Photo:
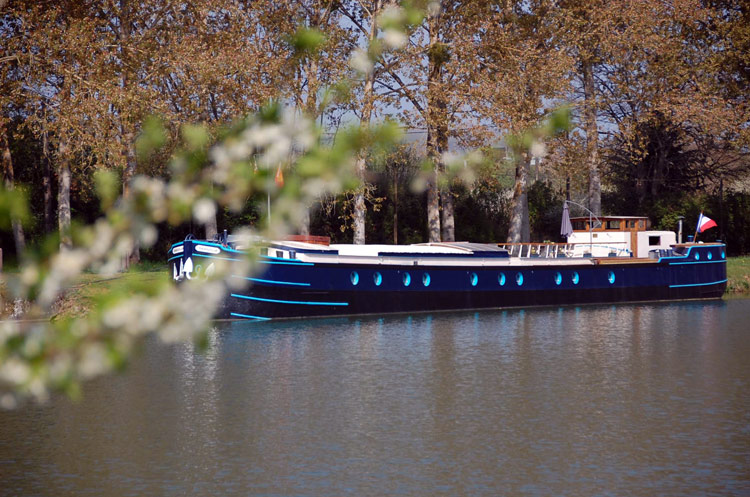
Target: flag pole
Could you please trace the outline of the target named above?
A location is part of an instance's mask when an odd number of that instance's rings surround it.
[[[699,216],[693,240],[694,243],[697,243],[697,238],[698,232],[703,215],[703,211],[702,210]]]

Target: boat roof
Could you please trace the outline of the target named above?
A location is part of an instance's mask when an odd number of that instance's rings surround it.
[[[508,257],[508,252],[494,244],[489,244],[465,242],[453,242],[425,243],[406,245],[369,244],[365,245],[343,244],[320,245],[312,243],[292,241],[281,241],[270,244],[273,248],[289,249],[304,253],[313,253],[348,256],[375,257],[387,256],[392,257],[403,256],[407,257],[420,256],[453,256],[464,257],[468,256],[485,257]]]

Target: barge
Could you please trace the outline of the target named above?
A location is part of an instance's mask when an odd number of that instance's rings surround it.
[[[726,246],[722,243],[678,243],[674,232],[650,230],[646,217],[605,217],[593,223],[591,218],[573,218],[568,243],[488,244],[461,242],[402,245],[362,245],[332,244],[323,237],[298,237],[262,244],[257,262],[260,271],[254,275],[230,274],[231,281],[247,283],[242,290],[231,284],[216,317],[227,319],[267,320],[271,319],[540,306],[689,300],[721,298],[726,287]],[[225,233],[212,240],[198,240],[190,237],[170,247],[168,259],[173,278],[179,282],[200,278],[219,260],[240,260],[254,247]]]

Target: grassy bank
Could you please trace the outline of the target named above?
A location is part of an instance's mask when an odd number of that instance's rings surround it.
[[[132,289],[132,285],[148,287],[167,280],[166,264],[143,263],[132,268],[128,272],[109,277],[87,273],[81,275],[76,283],[56,302],[52,311],[53,317],[70,316],[87,313],[97,301],[109,294],[122,292],[127,287]],[[2,305],[0,309],[0,319],[6,319],[12,316],[18,304],[13,302],[9,288],[19,276],[15,267],[0,274],[0,301]]]
[[[727,261],[727,273],[728,281],[726,293],[731,294],[738,295],[742,294],[746,295],[750,295],[750,256],[745,256],[741,257],[730,257]]]
[[[80,281],[73,287],[56,303],[54,312],[57,317],[68,316],[73,316],[87,313],[97,301],[100,301],[109,294],[118,294],[124,292],[126,288],[140,288],[156,285],[165,281],[167,276],[166,267],[155,270],[151,269],[145,270],[141,267],[136,267],[125,273],[119,274],[108,278],[93,274],[82,274]]]

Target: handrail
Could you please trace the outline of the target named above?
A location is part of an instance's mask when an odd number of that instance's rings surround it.
[[[609,255],[624,257],[633,255],[628,248],[627,242],[588,243],[558,243],[546,242],[534,243],[524,242],[522,243],[499,243],[498,246],[508,251],[511,257],[527,258],[531,257],[542,258],[576,257],[576,247],[579,246],[589,247],[588,255],[593,256],[593,247],[600,248],[609,249]],[[580,257],[586,256],[585,252],[581,250]],[[621,245],[624,247],[619,247],[614,245]]]

